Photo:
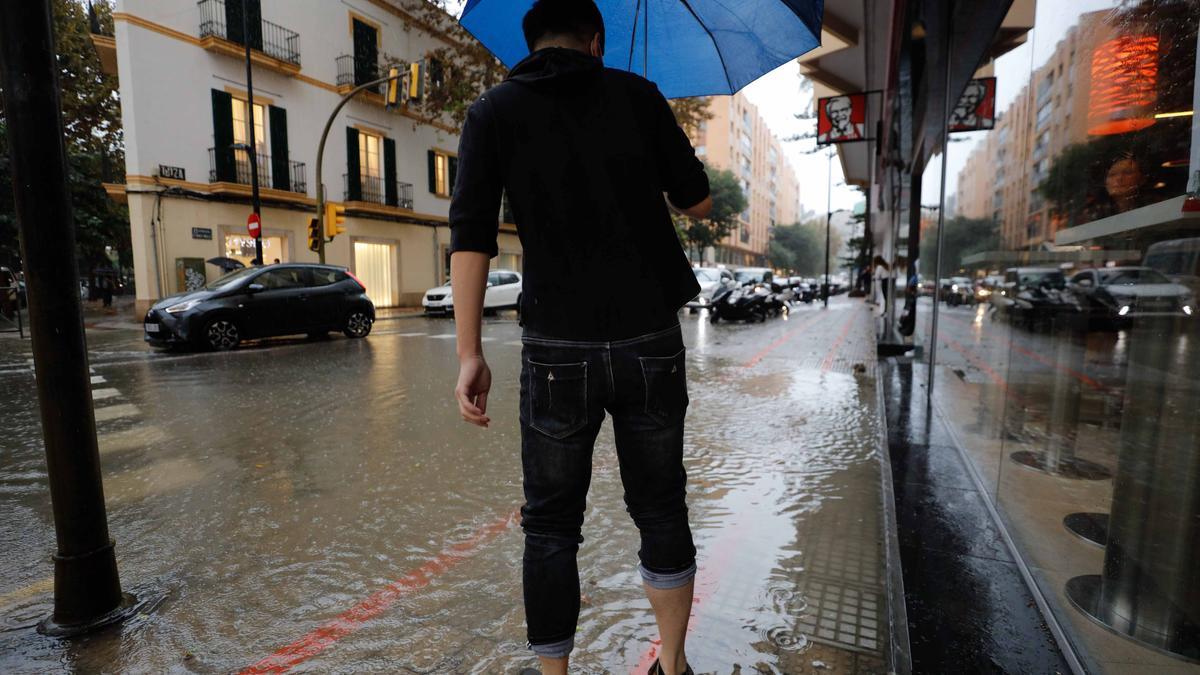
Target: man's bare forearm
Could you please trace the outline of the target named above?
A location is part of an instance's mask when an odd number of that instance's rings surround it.
[[[456,251],[451,256],[451,279],[453,304],[456,323],[457,351],[460,360],[480,357],[482,353],[481,338],[481,326],[483,303],[490,258],[486,253],[471,251]]]

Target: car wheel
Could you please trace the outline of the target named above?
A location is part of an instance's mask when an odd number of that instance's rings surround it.
[[[364,338],[371,332],[372,326],[372,321],[367,312],[360,310],[354,310],[348,315],[342,332],[348,337],[353,338]]]
[[[241,339],[240,330],[235,322],[227,318],[216,318],[207,323],[202,334],[202,339],[205,346],[214,351],[226,351],[236,348],[240,343]]]
[[[715,309],[710,311],[710,318],[711,322],[715,324],[719,322],[721,318],[720,313]]]

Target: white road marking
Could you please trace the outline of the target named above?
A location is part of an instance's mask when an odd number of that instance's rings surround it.
[[[7,608],[17,604],[21,601],[33,596],[53,591],[54,583],[53,577],[47,577],[31,584],[25,587],[0,596],[0,608]]]
[[[99,448],[101,454],[118,451],[146,447],[152,445],[167,442],[169,438],[165,431],[160,427],[155,425],[138,425],[131,428],[109,433],[102,433],[97,436]]]
[[[100,375],[95,375],[90,378],[91,384],[96,384],[105,383],[106,379]]]
[[[429,333],[419,332],[403,332],[401,333],[395,333],[396,335],[404,337],[417,336],[425,336]]]
[[[433,339],[452,339],[456,338],[456,334],[440,334],[438,335],[431,335],[430,338]]]
[[[496,340],[496,338],[490,337],[481,337],[481,342],[492,342]]]
[[[120,391],[115,388],[102,388],[92,390],[92,397],[94,401],[103,400],[116,397],[120,395]]]
[[[95,409],[95,418],[97,422],[109,421],[126,417],[134,416],[140,414],[140,410],[134,404],[121,404]]]

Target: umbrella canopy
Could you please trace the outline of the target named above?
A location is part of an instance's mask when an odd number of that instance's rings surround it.
[[[212,264],[226,271],[231,271],[244,268],[246,266],[241,261],[227,257],[215,257],[206,261],[207,263]]]
[[[824,0],[595,0],[605,20],[606,66],[646,75],[668,98],[733,94],[762,75],[818,46]],[[520,24],[532,1],[506,0],[468,0],[459,22],[510,69],[529,54]]]

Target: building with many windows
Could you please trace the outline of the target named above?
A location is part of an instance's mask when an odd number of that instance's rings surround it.
[[[779,224],[790,224],[799,217],[799,192],[795,172],[785,157],[782,143],[773,134],[760,115],[756,106],[741,93],[730,96],[711,97],[709,110],[713,117],[702,123],[693,133],[693,143],[700,158],[714,168],[731,170],[738,179],[746,196],[748,205],[734,230],[716,250],[716,262],[747,265],[764,265],[772,226]]]
[[[416,100],[395,110],[385,109],[382,93],[368,90],[349,102],[332,122],[323,158],[323,177],[316,174],[317,145],[324,126],[343,93],[380,76],[387,65],[422,61],[434,48],[456,45],[455,38],[424,23],[403,0],[199,0],[118,0],[114,11],[115,35],[105,55],[103,41],[96,43],[104,60],[117,66],[126,148],[126,182],[107,186],[113,197],[128,201],[139,303],[148,303],[222,274],[208,259],[227,257],[250,263],[256,244],[247,233],[252,174],[248,142],[254,138],[262,206],[263,262],[317,261],[307,244],[307,225],[315,213],[317,180],[324,182],[326,198],[346,205],[346,231],[327,245],[327,262],[348,266],[364,283],[377,307],[417,304],[423,291],[448,279],[448,206],[456,168],[457,129],[446,120],[425,114]],[[499,266],[521,269],[521,249],[514,227],[501,225]],[[252,46],[254,109],[248,105],[244,44]],[[248,30],[243,30],[242,7],[249,15]],[[423,76],[421,86],[436,86]]]

